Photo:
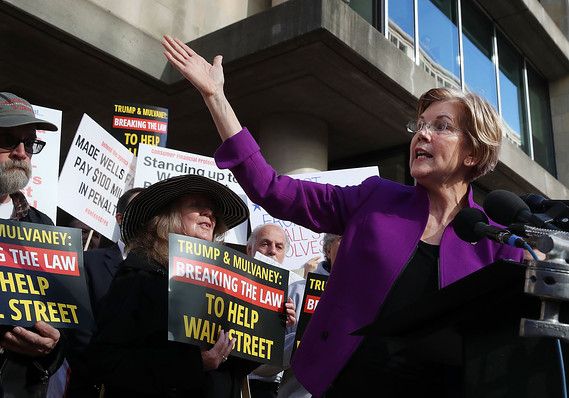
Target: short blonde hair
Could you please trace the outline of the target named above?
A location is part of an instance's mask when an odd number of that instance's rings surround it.
[[[420,97],[417,109],[418,118],[432,103],[447,101],[457,103],[461,109],[457,127],[466,133],[473,147],[473,157],[477,162],[470,177],[470,182],[495,169],[498,161],[502,137],[502,120],[495,108],[479,95],[472,93],[464,93],[457,90],[445,88],[435,88],[426,92]]]
[[[178,206],[183,196],[173,202],[168,206],[152,217],[141,227],[136,236],[132,238],[128,246],[129,251],[134,252],[144,257],[148,260],[154,260],[165,268],[168,268],[169,256],[169,234],[173,233],[185,235],[182,219]],[[226,223],[216,214],[216,223],[213,234],[213,241],[221,241],[227,230]]]

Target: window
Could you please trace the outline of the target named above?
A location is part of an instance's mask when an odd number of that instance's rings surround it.
[[[527,119],[525,101],[523,77],[523,58],[519,52],[514,48],[502,34],[498,33],[497,41],[498,43],[499,77],[500,97],[500,106],[501,114],[506,124],[506,136],[523,149],[526,153],[530,154],[530,149],[527,134]]]
[[[462,22],[463,44],[464,70],[464,75],[466,90],[480,95],[490,102],[494,106],[498,109],[497,89],[495,67],[493,60],[493,35],[494,29],[493,25],[487,17],[476,7],[470,2],[462,2]]]
[[[397,38],[400,44],[399,48],[403,51],[402,45],[406,46],[404,52],[412,59],[414,58],[413,52],[415,47],[414,42],[414,29],[413,6],[413,0],[400,0],[394,1],[390,1],[388,6],[389,22],[388,21],[389,28],[388,28],[390,37]]]
[[[436,70],[438,84],[442,86],[443,82],[452,83],[451,85],[460,89],[460,73],[457,20],[457,9],[455,0],[418,0],[418,35],[420,46],[420,56],[430,68]]]
[[[368,22],[377,29],[382,32],[384,32],[384,28],[383,26],[384,22],[382,16],[382,5],[385,0],[342,0],[347,4]]]
[[[345,2],[349,4],[349,6],[354,10],[367,21],[371,24],[375,26],[374,21],[373,10],[373,6],[374,0],[350,0]]]
[[[553,138],[549,103],[548,82],[528,63],[523,54],[514,47],[505,35],[498,31],[493,22],[478,6],[474,0],[343,0],[377,28],[382,20],[381,10],[387,9],[388,31],[387,36],[391,42],[434,78],[437,86],[462,89],[482,96],[498,109],[505,122],[505,139],[509,139],[552,174],[556,175]]]
[[[552,175],[556,175],[555,157],[552,137],[551,133],[552,129],[550,117],[549,95],[547,81],[540,76],[529,64],[527,67],[529,98],[531,119],[530,121],[532,134],[534,159]]]

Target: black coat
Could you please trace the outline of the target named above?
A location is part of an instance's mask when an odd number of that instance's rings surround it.
[[[203,370],[200,348],[189,344],[168,341],[168,284],[167,271],[157,264],[148,263],[135,254],[131,252],[126,260],[121,264],[108,292],[102,303],[97,321],[98,330],[94,335],[89,348],[89,358],[93,369],[105,386],[105,398],[120,397],[205,397],[228,398],[240,396],[241,384],[245,376],[259,364],[231,357],[216,370],[207,372]]]
[[[103,298],[107,293],[111,284],[112,280],[118,269],[119,265],[123,260],[121,251],[117,243],[109,247],[86,251],[83,256],[84,260],[84,266],[88,285],[91,304],[95,318],[97,317],[99,306]]]
[[[95,328],[92,329],[69,329],[66,333],[68,340],[68,344],[66,356],[71,369],[71,374],[66,392],[66,398],[99,398],[99,391],[96,382],[88,368],[88,362],[86,350]],[[108,291],[119,265],[123,260],[121,251],[117,243],[109,247],[87,251],[82,255],[92,311],[96,319],[101,301]]]

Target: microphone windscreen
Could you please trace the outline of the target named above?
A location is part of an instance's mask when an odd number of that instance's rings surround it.
[[[532,213],[541,212],[542,212],[546,210],[544,207],[544,203],[546,200],[546,198],[540,195],[538,195],[529,193],[521,196],[520,197],[528,206]]]
[[[516,222],[526,220],[518,220],[517,217],[521,211],[526,210],[529,214],[530,210],[527,204],[519,197],[513,193],[505,190],[494,190],[487,195],[484,200],[483,207],[487,215],[495,222],[502,225],[509,225]]]
[[[453,221],[453,228],[457,236],[461,239],[467,242],[479,242],[484,237],[477,234],[475,227],[477,223],[481,222],[487,225],[488,223],[488,218],[482,211],[476,208],[464,208],[458,212]]]

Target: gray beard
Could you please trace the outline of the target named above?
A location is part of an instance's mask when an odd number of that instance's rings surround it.
[[[30,164],[22,160],[9,160],[0,164],[0,195],[9,195],[17,192],[25,187],[31,177],[32,172]]]

